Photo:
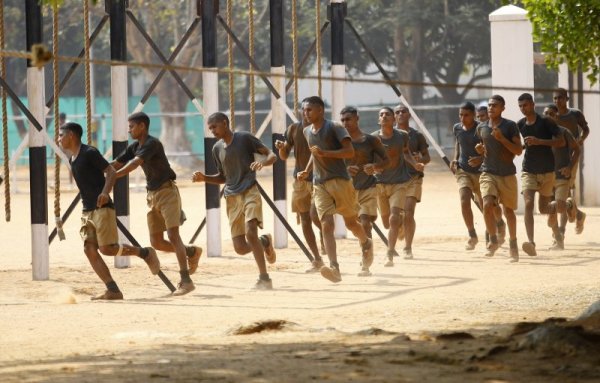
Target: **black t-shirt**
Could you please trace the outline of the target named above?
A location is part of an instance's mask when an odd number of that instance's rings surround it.
[[[232,141],[228,146],[221,138],[213,147],[212,154],[220,174],[225,177],[225,182],[224,195],[227,196],[239,194],[248,189],[256,183],[256,172],[250,169],[250,165],[255,161],[254,154],[260,154],[259,149],[263,148],[268,149],[258,138],[247,132],[234,132]]]
[[[73,160],[69,160],[74,179],[80,192],[83,207],[83,211],[90,211],[96,209],[97,200],[103,189],[105,184],[104,170],[109,166],[109,162],[104,158],[96,148],[83,144],[82,143],[77,157]],[[112,206],[112,201],[105,205]]]
[[[117,158],[116,161],[123,164],[127,163],[136,157],[143,158],[142,168],[146,177],[148,190],[157,190],[161,185],[167,181],[176,179],[176,175],[170,166],[162,144],[158,139],[148,135],[144,143],[141,147],[138,140],[127,147],[126,152]]]
[[[515,155],[500,142],[493,137],[492,132],[491,121],[487,121],[478,125],[477,129],[477,133],[484,143],[486,153],[482,164],[479,170],[498,176],[507,176],[516,174],[516,168],[513,162]],[[502,118],[498,128],[506,139],[512,142],[514,136],[519,136],[519,129],[514,121]]]
[[[391,137],[386,138],[381,135],[381,130],[373,132],[372,135],[377,137],[381,140],[390,161],[389,164],[382,172],[375,175],[377,183],[386,184],[401,184],[409,181],[411,177],[408,168],[408,164],[405,160],[404,155],[404,150],[408,145],[409,138],[408,133],[402,130],[394,129],[393,128]]]
[[[424,135],[415,129],[410,127],[408,131],[409,139],[409,148],[410,152],[414,154],[416,153],[420,154],[428,150],[429,145],[426,140]],[[424,172],[418,171],[409,164],[407,162],[407,167],[409,174],[411,178],[415,176],[424,177]]]
[[[580,136],[580,130],[588,126],[588,124],[582,112],[577,109],[572,108],[568,109],[567,113],[562,115],[557,116],[558,123],[562,126],[566,128],[571,132],[574,137],[578,139]]]
[[[298,122],[290,125],[287,129],[285,134],[286,140],[293,147],[295,159],[295,165],[293,173],[294,179],[295,179],[298,172],[305,170],[310,159],[311,153],[303,133],[304,126],[303,128],[302,122]],[[312,182],[312,172],[306,179],[306,181]]]
[[[477,134],[476,126],[471,129],[464,129],[461,123],[456,123],[453,128],[453,133],[458,143],[459,151],[458,167],[468,173],[476,174],[480,174],[479,168],[474,168],[468,164],[469,157],[477,157],[480,155],[475,151],[475,146],[482,141]]]
[[[309,147],[316,145],[325,151],[334,150],[338,150],[342,148],[342,141],[345,139],[352,140],[344,127],[329,120],[325,120],[322,126],[317,132],[313,132],[311,124],[304,128],[304,134],[307,140]],[[329,179],[340,178],[351,180],[347,171],[344,159],[321,157],[313,157],[313,184],[322,184]]]
[[[534,174],[542,174],[554,171],[554,155],[550,146],[542,145],[533,145],[531,146],[525,145],[525,152],[522,167],[522,171]],[[525,117],[518,121],[517,125],[521,134],[524,138],[531,136],[544,140],[552,139],[553,136],[557,137],[561,135],[561,131],[553,120],[543,117],[536,113],[536,121],[532,124],[528,126]]]
[[[378,137],[371,135],[364,135],[362,141],[354,141],[352,142],[354,149],[354,157],[347,161],[348,165],[362,166],[374,162],[376,157],[385,158],[387,155],[386,150],[381,141]],[[361,169],[353,178],[353,184],[356,190],[362,190],[367,189],[375,185],[377,181],[374,175],[368,175]]]
[[[556,148],[552,148],[554,156],[554,166],[556,179],[569,179],[560,172],[562,168],[571,166],[571,154],[572,150],[569,146],[569,140],[575,140],[574,136],[571,133],[566,127],[559,126],[560,131],[562,132],[565,137],[565,145],[561,147]],[[575,175],[571,175],[572,178]]]

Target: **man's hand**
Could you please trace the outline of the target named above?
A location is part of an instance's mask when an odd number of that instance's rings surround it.
[[[458,161],[456,160],[452,160],[450,163],[450,170],[455,174],[457,170]]]
[[[567,166],[564,167],[559,169],[559,173],[565,177],[568,178],[572,177],[571,176],[571,168]]]
[[[110,198],[108,194],[106,193],[100,193],[97,199],[97,208],[100,208],[109,202]]]
[[[352,166],[347,166],[347,170],[349,174],[353,177],[361,171],[360,167],[355,165],[350,165]]]
[[[420,172],[423,172],[425,168],[425,164],[420,162],[417,162],[415,165],[415,169]]]
[[[475,147],[476,152],[480,155],[485,155],[485,145],[484,147],[483,143],[477,143]]]
[[[306,180],[310,174],[310,173],[305,170],[301,170],[303,171],[299,171],[297,175],[296,173],[296,179],[299,181],[306,181]]]
[[[313,156],[318,157],[323,157],[324,153],[322,149],[315,145],[315,146],[310,147],[310,150]]]
[[[492,135],[496,140],[501,141],[505,138],[501,131],[501,130],[496,127],[492,127]]]
[[[275,142],[275,148],[279,150],[284,148],[285,146],[285,141],[277,140]]]
[[[540,140],[537,138],[533,136],[526,136],[528,137],[524,137],[524,141],[527,146],[533,146],[538,145],[540,144]]]
[[[374,164],[370,163],[363,165],[363,171],[368,175],[372,175],[376,173],[376,169]]]
[[[204,182],[206,178],[205,176],[206,175],[199,171],[197,171],[192,174],[192,182]]]
[[[470,156],[468,162],[469,166],[474,167],[472,168],[477,168],[481,165],[483,161],[483,157],[481,156]]]
[[[250,169],[253,171],[257,171],[261,170],[264,166],[263,162],[259,161],[255,161],[250,164]]]

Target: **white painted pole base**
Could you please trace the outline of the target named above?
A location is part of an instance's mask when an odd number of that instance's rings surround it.
[[[128,268],[130,265],[130,256],[114,256],[114,266],[117,268]],[[120,216],[116,218],[123,224],[124,228],[125,226],[129,231],[129,220],[130,222],[129,216]],[[127,238],[119,230],[119,243],[123,244],[127,244],[131,245]]]
[[[48,235],[48,226],[45,224],[32,224],[31,230],[32,236],[32,277],[34,281],[49,280],[49,258]]]
[[[274,234],[274,247],[278,249],[288,248],[288,234],[287,230],[277,217],[275,217]],[[279,200],[273,202],[277,208],[287,221],[287,205],[286,200]]]
[[[220,216],[220,208],[213,209],[209,209],[207,212],[206,230],[207,238],[207,255],[210,257],[217,257],[222,255],[221,233]]]

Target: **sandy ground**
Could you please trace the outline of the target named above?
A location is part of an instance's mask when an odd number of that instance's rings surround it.
[[[517,346],[519,339],[509,336],[513,323],[542,321],[550,317],[574,318],[600,297],[600,241],[598,237],[600,208],[584,208],[588,216],[584,233],[575,236],[573,226],[568,226],[565,251],[547,252],[552,240],[543,216],[536,216],[537,258],[528,257],[522,252],[519,264],[509,264],[506,245],[491,260],[483,257],[483,219],[476,213],[476,223],[481,241],[475,251],[465,252],[466,230],[462,221],[455,180],[440,163],[430,165],[426,174],[423,201],[416,209],[417,230],[413,246],[414,260],[397,259],[395,268],[383,268],[384,244],[376,239],[376,260],[370,278],[359,278],[359,242],[351,236],[338,242],[343,281],[334,285],[318,275],[304,274],[308,262],[290,235],[288,248],[278,250],[277,263],[269,267],[275,290],[266,292],[251,290],[258,274],[251,256],[237,256],[233,251],[223,210],[223,257],[203,258],[198,273],[193,276],[197,289],[185,297],[171,298],[161,280],[151,275],[143,262],[135,257],[129,269],[111,269],[126,299],[120,302],[91,302],[89,298],[105,289],[87,263],[78,234],[78,210],[65,225],[67,240],[53,242],[50,248],[50,281],[32,281],[28,194],[22,193],[12,196],[13,216],[11,223],[0,222],[0,382],[182,381],[269,382],[297,381],[450,382],[475,381],[495,382],[600,381],[600,360],[593,354],[527,351]],[[180,188],[188,221],[181,229],[183,240],[188,241],[204,215],[204,187],[181,180]],[[142,244],[147,244],[144,191],[138,188],[131,191],[131,231]],[[270,320],[276,329],[248,335],[236,335],[236,328]],[[163,269],[175,284],[178,278],[175,256],[161,254]],[[62,202],[64,210],[76,193],[63,185]],[[518,217],[519,244],[526,238],[522,215]],[[265,203],[266,231],[272,231],[273,217]],[[259,179],[266,190],[272,189],[268,170]],[[453,340],[444,340],[436,335],[467,331]],[[22,192],[29,189],[24,179],[17,185]],[[206,245],[204,232],[197,244]]]

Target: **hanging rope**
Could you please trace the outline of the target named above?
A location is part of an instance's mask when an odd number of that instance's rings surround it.
[[[297,0],[292,0],[292,37],[293,71],[293,83],[294,87],[293,100],[293,105],[294,115],[298,116],[298,97],[299,99],[298,90],[298,72],[299,68],[298,59],[298,52],[297,29]]]
[[[90,15],[89,10],[89,0],[83,0],[84,14],[84,51],[85,63],[84,67],[85,87],[86,125],[87,123],[87,144],[92,146],[92,125],[91,102],[91,90],[90,57],[90,50],[89,27],[89,19]]]
[[[233,71],[234,67],[233,52],[233,41],[230,35],[228,34],[227,42],[228,56],[228,66],[230,70],[228,74],[228,86],[230,117],[230,124],[233,130],[235,128],[235,106],[234,83],[234,75]],[[232,6],[233,0],[227,0],[227,9],[226,20],[229,27],[232,28],[233,20],[232,15]]]
[[[317,68],[318,90],[318,96],[322,98],[322,89],[321,58],[321,40],[320,36],[321,20],[320,0],[316,0],[316,53],[317,57],[316,62]]]
[[[8,132],[8,118],[6,92],[4,88],[2,88],[1,93],[2,128],[3,128],[2,134],[3,138],[3,153],[4,181],[3,179],[5,198],[5,219],[8,223],[11,218],[10,180],[9,159]],[[4,1],[0,0],[0,50],[5,50],[4,20]],[[0,75],[2,78],[6,78],[6,69],[5,56],[0,56]]]
[[[59,132],[60,128],[59,113],[59,63],[57,58],[58,56],[58,4],[53,2],[52,17],[53,28],[52,35],[52,47],[53,79],[53,92],[54,102],[53,106],[54,122],[54,139],[57,144],[59,143]],[[62,226],[60,199],[60,170],[61,160],[59,155],[55,152],[54,181],[54,213],[58,236],[60,240],[65,240],[65,235]]]
[[[257,133],[256,132],[255,119],[255,89],[254,74],[252,74],[248,77],[250,92],[250,129],[253,134]],[[254,0],[248,0],[249,22],[249,51],[250,57],[254,58]],[[250,70],[254,69],[250,65]]]

